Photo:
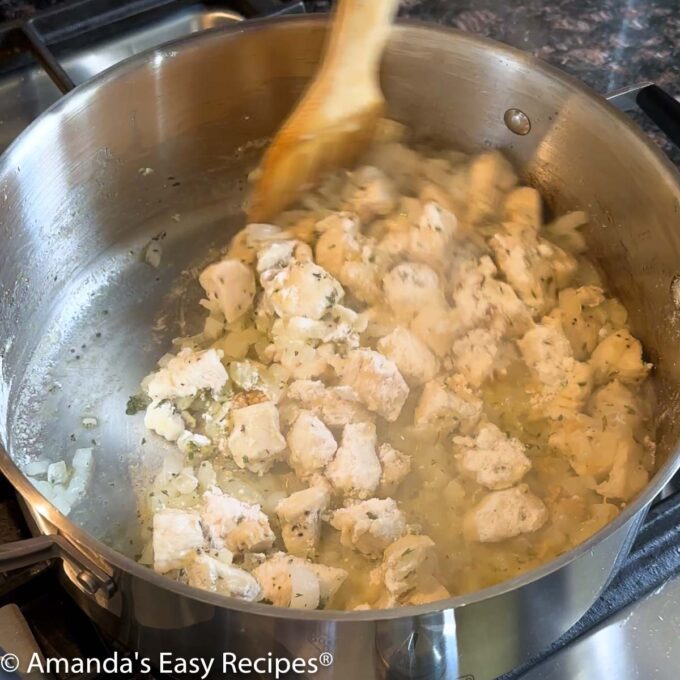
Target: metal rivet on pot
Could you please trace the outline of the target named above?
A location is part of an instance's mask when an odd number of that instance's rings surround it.
[[[525,135],[529,133],[531,129],[531,121],[525,113],[519,109],[515,108],[509,108],[504,115],[504,121],[509,130],[518,135]]]
[[[78,582],[88,594],[93,595],[96,593],[99,588],[99,584],[97,580],[91,572],[84,570],[79,572],[76,578]]]

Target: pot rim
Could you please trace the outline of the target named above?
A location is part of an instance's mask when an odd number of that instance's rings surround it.
[[[417,606],[409,606],[380,610],[355,611],[333,610],[297,610],[250,602],[198,589],[172,580],[135,561],[105,544],[74,524],[43,496],[22,472],[0,444],[0,469],[33,509],[67,538],[82,546],[102,560],[115,571],[120,570],[178,595],[216,606],[273,618],[312,621],[369,622],[425,615],[476,604],[513,591],[543,578],[585,555],[645,509],[680,466],[680,443],[637,498],[620,512],[615,519],[578,546],[537,568],[506,581],[471,593]],[[78,109],[80,99],[88,97],[94,89],[111,80],[149,66],[155,56],[169,51],[198,49],[203,43],[225,39],[231,35],[245,34],[272,25],[284,27],[289,24],[325,25],[328,19],[323,15],[297,15],[265,18],[207,30],[153,48],[118,63],[78,86],[53,104],[25,129],[18,136],[0,157],[0,171],[8,158],[19,148],[37,127],[47,124],[46,120],[70,109]],[[680,175],[663,153],[631,120],[583,83],[524,51],[487,38],[456,29],[410,20],[399,20],[395,30],[438,32],[457,40],[484,46],[499,55],[509,57],[543,73],[546,77],[559,81],[563,86],[588,99],[626,127],[639,151],[650,154],[669,183],[674,184],[680,201]]]

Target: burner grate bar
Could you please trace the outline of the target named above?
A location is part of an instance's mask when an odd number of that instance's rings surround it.
[[[56,85],[62,94],[65,94],[74,88],[75,84],[49,49],[35,28],[32,22],[28,21],[21,29],[28,42],[29,48],[38,62]]]

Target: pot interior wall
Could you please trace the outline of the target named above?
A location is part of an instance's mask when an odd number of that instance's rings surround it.
[[[125,416],[125,402],[176,335],[198,331],[200,320],[191,316],[200,295],[191,273],[217,253],[241,225],[246,173],[255,165],[262,146],[254,142],[270,134],[295,101],[314,69],[323,40],[323,22],[304,19],[247,26],[162,49],[78,90],[39,121],[0,161],[0,349],[2,361],[0,440],[18,463],[33,457],[68,458],[77,447],[94,446],[97,470],[90,494],[73,512],[72,520],[129,555],[137,552],[133,476],[161,453],[157,442],[143,444],[142,416]],[[633,325],[657,367],[661,411],[660,454],[667,457],[677,442],[678,327],[669,289],[680,260],[677,181],[624,122],[576,88],[538,68],[528,57],[496,49],[472,37],[424,28],[400,27],[395,32],[385,61],[384,82],[392,116],[409,124],[418,135],[469,151],[503,147],[556,211],[582,207],[593,217],[587,236],[593,254],[631,314]],[[503,112],[510,107],[520,108],[531,118],[532,130],[525,138],[512,134],[503,123]],[[143,262],[142,252],[151,238],[162,234],[163,260],[158,271]],[[82,426],[83,416],[96,416],[99,425],[91,430]]]

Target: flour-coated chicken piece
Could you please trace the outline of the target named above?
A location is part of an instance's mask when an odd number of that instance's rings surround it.
[[[278,606],[301,609],[316,609],[332,598],[347,577],[347,572],[341,569],[310,563],[301,558],[280,552],[271,556],[263,563],[253,570],[253,574],[261,586],[263,598]]]
[[[337,449],[337,443],[332,433],[320,418],[311,411],[305,410],[300,410],[287,434],[287,439],[289,451],[288,463],[298,476],[304,479],[323,470],[332,459]]]
[[[422,604],[448,597],[449,593],[439,580],[439,569],[434,542],[428,536],[418,535],[407,535],[388,546],[384,552],[382,564],[371,572],[371,581],[383,586],[385,593],[377,604],[379,608],[391,607],[401,604]]]
[[[276,405],[269,400],[236,409],[231,412],[232,428],[227,440],[228,447],[234,460],[238,466],[260,474],[268,471],[276,461],[281,458],[280,454],[286,447],[286,441],[280,431],[279,415]]]
[[[409,231],[408,252],[412,260],[424,263],[436,269],[444,266],[451,256],[452,243],[458,230],[458,220],[454,214],[434,201],[428,201],[423,204],[419,219]]]
[[[542,199],[540,194],[535,188],[524,186],[513,189],[506,196],[503,205],[503,221],[515,223],[534,230],[538,232],[543,224],[543,212]]]
[[[381,492],[389,495],[395,492],[398,487],[410,472],[412,464],[411,456],[402,452],[395,448],[391,444],[384,442],[378,448],[377,453],[382,469],[382,473],[380,481]]]
[[[517,177],[509,161],[498,151],[490,151],[475,157],[470,164],[468,180],[467,209],[467,219],[470,224],[474,224],[498,221],[501,214],[505,196],[517,183]]]
[[[163,400],[161,401],[154,401],[147,407],[144,418],[144,426],[171,442],[178,440],[185,430],[185,424],[180,414],[169,400]]]
[[[324,486],[313,486],[292,494],[278,503],[276,507],[276,513],[281,524],[283,540],[287,551],[291,554],[306,557],[313,557],[319,542],[321,533],[321,514],[327,510],[330,502],[330,493]]]
[[[437,358],[427,345],[413,332],[406,328],[399,326],[390,333],[379,340],[376,346],[379,352],[395,363],[401,374],[410,386],[418,386],[430,380],[436,376],[439,370],[439,362]]]
[[[414,421],[416,425],[436,425],[449,432],[459,429],[464,433],[470,432],[480,419],[484,405],[481,400],[470,388],[464,378],[460,374],[444,378],[437,378],[425,384],[416,408]]]
[[[195,557],[186,569],[187,581],[191,586],[212,592],[217,592],[221,594],[249,601],[258,601],[261,597],[261,589],[256,579],[249,573],[243,569],[223,562],[203,553]]]
[[[462,473],[471,478],[481,485],[492,490],[506,489],[518,483],[531,468],[531,462],[526,453],[526,448],[518,439],[509,436],[494,424],[488,423],[480,427],[475,437],[454,437],[453,441],[458,467]]]
[[[334,458],[326,467],[326,474],[335,490],[349,496],[365,498],[374,493],[380,482],[382,471],[380,463],[376,453],[376,428],[372,423],[354,423],[346,425],[343,429],[341,443]]]
[[[251,308],[256,290],[255,276],[250,267],[236,259],[227,259],[207,266],[199,276],[199,282],[206,294],[207,298],[205,306],[212,311],[218,311],[222,313],[228,323],[236,321]]]
[[[201,520],[207,531],[212,545],[216,549],[227,548],[234,553],[253,552],[259,552],[271,548],[275,539],[267,515],[263,513],[259,505],[246,503],[220,491],[218,487],[214,487],[203,494],[203,504],[201,512]]]
[[[454,370],[462,374],[470,386],[478,388],[502,366],[500,346],[496,333],[483,328],[476,328],[468,332],[453,343],[451,353]]]
[[[310,261],[294,261],[287,267],[279,271],[268,281],[264,283],[265,292],[278,317],[297,316],[319,319],[344,297],[344,291],[340,283],[323,268]]]
[[[153,517],[153,534],[152,538],[154,558],[154,570],[160,573],[166,573],[170,571],[183,568],[189,560],[203,545],[205,540],[200,522],[200,518],[197,512],[171,508],[166,508],[155,513]]]
[[[464,520],[464,532],[468,540],[485,543],[502,541],[522,534],[536,531],[542,527],[548,519],[549,513],[543,501],[531,492],[525,483],[508,489],[490,492],[475,506],[466,513]]]
[[[423,342],[428,346],[437,357],[441,359],[447,355],[455,338],[460,334],[460,322],[457,312],[447,305],[443,305],[438,307],[426,306],[417,313],[410,324],[410,330]]]
[[[341,532],[341,543],[347,547],[354,547],[360,552],[372,558],[379,558],[386,547],[404,535],[407,527],[405,517],[394,500],[390,498],[384,499],[372,498],[361,502],[346,504],[344,508],[339,509],[334,512],[330,521],[332,526]]]
[[[590,360],[592,365],[596,382],[601,384],[615,378],[625,384],[634,385],[643,381],[648,375],[651,365],[644,362],[642,356],[642,345],[628,330],[623,329],[605,337],[597,346],[593,352]]]
[[[340,428],[350,423],[365,422],[372,422],[374,417],[361,402],[358,394],[353,388],[343,385],[327,387],[321,380],[298,380],[291,383],[288,388],[287,395],[289,399],[300,403],[301,407],[311,411],[316,415],[330,428]]]
[[[390,270],[383,278],[383,288],[387,302],[397,316],[410,321],[424,308],[429,307],[438,309],[447,306],[439,277],[435,271],[427,265],[422,263],[403,262]]]
[[[357,214],[365,222],[375,217],[388,215],[393,211],[396,205],[396,194],[394,186],[390,179],[378,168],[371,166],[363,166],[351,173],[350,180],[344,196],[351,210]]]
[[[227,384],[228,374],[221,361],[222,354],[220,350],[210,349],[199,351],[189,348],[184,348],[177,355],[170,358],[164,366],[150,376],[147,385],[147,391],[152,400],[157,401],[198,395],[199,391],[205,389],[210,390],[213,394],[217,393]]]
[[[353,389],[367,408],[377,413],[388,421],[394,421],[398,418],[402,408],[408,396],[409,389],[395,362],[374,350],[362,348],[350,351],[341,369],[341,378],[343,383]]]

